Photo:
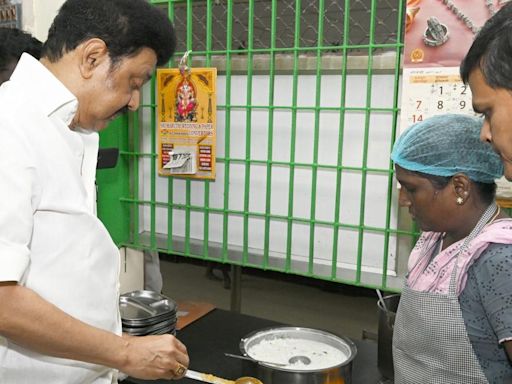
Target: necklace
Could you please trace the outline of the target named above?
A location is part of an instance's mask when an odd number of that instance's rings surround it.
[[[466,15],[454,4],[452,0],[441,0],[444,5],[460,20],[464,23],[467,28],[471,30],[476,35],[480,29],[480,28],[476,26],[472,20]],[[488,10],[491,17],[496,13],[496,8],[494,4],[494,0],[485,0],[485,5]],[[502,1],[503,0],[499,0],[497,5],[501,5]]]
[[[446,233],[443,233],[438,240],[441,244],[436,242],[428,244],[424,242],[421,246],[423,249],[414,266],[409,270],[408,285],[410,286],[414,284],[431,264],[434,259],[435,259],[436,253],[441,251]],[[498,215],[500,211],[500,207],[494,201],[484,212],[472,230],[464,239],[462,243],[455,252],[454,257],[458,257],[461,252],[466,249],[468,245],[480,232],[484,227],[486,225],[493,221]],[[423,262],[424,264],[420,273],[415,273],[414,278],[411,273]],[[455,263],[455,271],[457,268],[457,263]],[[423,260],[427,260],[426,264]]]
[[[488,225],[492,223],[496,220],[499,215],[501,211],[501,207],[497,204],[496,207],[494,214],[486,221],[484,225]],[[446,232],[441,235],[439,242],[438,248],[436,253],[435,251],[432,257],[432,258],[436,255],[442,251],[443,247],[444,240],[446,236]],[[490,210],[488,208],[486,212]],[[486,214],[484,211],[484,215]]]
[[[497,205],[497,208],[495,214],[491,217],[487,223],[488,224],[490,224],[499,216],[501,209],[499,205]]]

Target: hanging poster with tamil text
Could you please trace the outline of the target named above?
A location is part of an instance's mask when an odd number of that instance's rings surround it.
[[[186,71],[170,68],[157,70],[158,172],[160,176],[175,176],[196,179],[215,179],[216,153],[216,68],[193,68]]]

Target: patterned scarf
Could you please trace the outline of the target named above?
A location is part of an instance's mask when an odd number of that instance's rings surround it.
[[[508,218],[495,221],[485,226],[479,234],[459,253],[459,248],[465,239],[462,239],[438,253],[442,234],[438,232],[423,232],[411,252],[408,263],[409,272],[407,278],[407,285],[414,290],[444,294],[448,293],[448,289],[452,272],[458,261],[458,268],[456,280],[458,296],[464,288],[466,283],[468,270],[490,243],[512,244],[512,219]]]

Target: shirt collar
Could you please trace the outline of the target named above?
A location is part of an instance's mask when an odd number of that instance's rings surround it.
[[[27,53],[23,53],[14,72],[13,73],[10,80],[14,82],[24,83],[38,103],[43,112],[49,116],[54,116],[61,120],[69,127],[77,111],[78,105],[78,101],[74,95],[42,64],[36,59]]]

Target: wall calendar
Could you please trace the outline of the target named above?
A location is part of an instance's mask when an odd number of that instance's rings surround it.
[[[401,109],[400,131],[403,132],[410,125],[431,116],[447,113],[464,113],[473,114],[470,88],[460,80],[459,66],[479,29],[492,14],[502,5],[502,1],[473,1],[469,7],[469,2],[464,0],[406,0],[406,17]]]
[[[471,93],[469,86],[462,83],[459,74],[459,67],[437,67],[433,68],[404,68],[402,80],[403,82],[401,120],[400,125],[401,131],[413,124],[431,116],[448,113],[464,113],[475,115],[472,108]]]

